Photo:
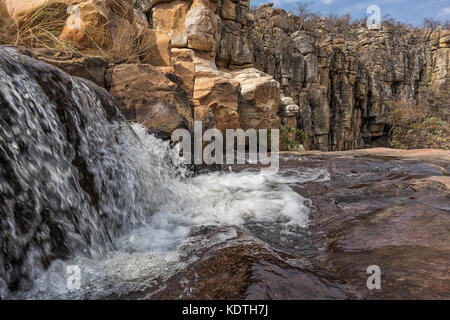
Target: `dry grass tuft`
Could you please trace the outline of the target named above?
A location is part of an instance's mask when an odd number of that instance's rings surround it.
[[[114,63],[135,63],[145,58],[146,53],[148,53],[153,45],[154,38],[149,37],[145,29],[125,23],[121,23],[113,30],[114,38],[114,43],[112,49],[105,51],[108,60]]]
[[[50,0],[28,14],[17,15],[17,17],[4,19],[0,32],[0,44],[5,44],[22,45],[30,48],[45,47],[43,48],[73,49],[70,44],[60,40],[59,35],[64,26],[67,16],[67,5],[61,2],[54,0]]]
[[[47,2],[31,12],[26,13],[13,18],[4,18],[0,9],[0,44],[21,45],[30,48],[50,48],[73,53],[99,56],[113,63],[135,63],[140,61],[150,49],[152,45],[152,38],[146,35],[146,30],[142,27],[131,25],[126,19],[109,21],[100,26],[82,26],[86,38],[83,45],[66,40],[62,40],[60,36],[69,15],[67,11],[67,4],[59,0],[48,0]],[[113,10],[125,12],[125,8],[120,6],[121,1],[117,1]]]

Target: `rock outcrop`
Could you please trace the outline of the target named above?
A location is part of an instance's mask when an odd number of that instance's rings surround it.
[[[301,143],[307,148],[325,151],[344,150],[388,145],[392,126],[390,115],[393,103],[402,102],[421,105],[428,99],[430,91],[436,89],[449,91],[450,82],[450,31],[441,29],[413,29],[402,26],[385,26],[380,30],[368,30],[364,25],[348,27],[345,31],[330,28],[326,19],[321,19],[312,26],[305,26],[299,17],[269,4],[250,10],[248,0],[54,0],[61,6],[77,5],[63,18],[66,23],[59,36],[60,40],[69,43],[85,54],[104,53],[105,59],[112,63],[108,72],[114,73],[120,64],[129,64],[129,72],[148,69],[148,65],[167,68],[177,75],[176,95],[185,94],[182,101],[191,100],[191,111],[178,108],[177,121],[181,119],[189,124],[196,120],[204,121],[205,128],[215,127],[221,130],[241,128],[284,128],[287,140],[292,144]],[[54,64],[70,74],[85,77],[104,87],[104,63],[96,58],[46,52],[41,60]],[[23,18],[44,4],[44,0],[2,2],[10,16]],[[116,78],[115,86],[126,87],[129,80],[138,77],[121,68],[121,77]],[[170,118],[160,129],[174,128],[174,119]],[[139,101],[142,89],[134,94],[130,101]],[[73,28],[79,12],[81,28]],[[145,71],[138,83],[149,81]],[[142,117],[132,116],[129,120],[142,121]],[[145,122],[148,126],[156,125],[159,121]],[[164,112],[156,119],[164,119]]]
[[[108,62],[104,58],[85,55],[80,55],[53,49],[42,48],[29,50],[23,47],[20,47],[16,49],[23,54],[27,55],[33,58],[53,65],[73,76],[84,78],[93,82],[99,86],[105,88],[105,77],[108,66]]]
[[[107,87],[112,95],[116,98],[120,108],[128,120],[140,123],[150,128],[157,128],[169,134],[176,129],[181,128],[190,128],[193,124],[193,111],[190,100],[182,86],[181,80],[177,75],[170,71],[166,72],[148,64],[120,64],[107,71]]]
[[[241,128],[278,128],[280,124],[278,109],[280,97],[279,85],[272,77],[255,69],[251,69],[253,59],[245,29],[249,7],[248,1],[221,1],[207,0],[183,1],[177,0],[152,3],[150,12],[152,28],[166,32],[170,36],[172,43],[172,48],[171,52],[175,70],[183,80],[185,87],[195,106],[194,119],[203,121],[206,128],[215,127],[221,130]]]
[[[39,16],[48,16],[55,20],[62,20],[47,27],[56,28],[61,25],[59,32],[59,42],[72,46],[78,51],[92,55],[106,55],[109,59],[119,63],[127,62],[148,63],[159,66],[171,66],[170,51],[170,38],[165,32],[149,29],[147,18],[133,8],[133,0],[39,0],[11,1],[1,0],[8,14],[16,20],[18,26],[28,25],[32,27],[43,28],[39,26],[33,26],[33,23],[39,23]],[[58,36],[58,30],[50,29],[47,32]]]
[[[346,150],[376,146],[387,146],[391,125],[389,117],[390,107],[394,101],[409,101],[419,104],[424,101],[430,88],[449,87],[449,32],[444,30],[420,30],[387,26],[378,31],[369,31],[362,25],[346,33],[330,30],[323,20],[313,28],[305,28],[298,17],[291,13],[265,5],[250,11],[248,0],[205,0],[177,1],[136,1],[135,6],[150,17],[150,28],[167,34],[171,41],[171,61],[195,107],[193,119],[205,121],[205,127],[230,128],[289,128],[288,139],[305,145],[308,149],[331,150]],[[303,134],[303,139],[296,135],[297,129]]]
[[[232,72],[233,79],[241,84],[241,100],[239,106],[240,126],[245,130],[251,128],[278,128],[280,125],[280,120],[278,116],[278,112],[280,100],[280,90],[279,83],[270,76],[254,68],[250,68]]]
[[[183,124],[189,126],[196,120],[204,121],[205,128],[214,127],[222,130],[241,128],[280,128],[279,116],[280,88],[272,76],[252,68],[253,57],[246,31],[249,2],[244,0],[232,1],[201,0],[189,1],[141,1],[121,0],[111,1],[89,0],[57,0],[64,8],[75,5],[70,11],[60,35],[60,40],[70,43],[83,52],[90,54],[100,51],[106,53],[109,61],[114,63],[108,69],[108,78],[113,82],[104,84],[104,76],[93,78],[88,74],[94,70],[80,74],[75,70],[65,70],[71,74],[80,75],[95,81],[99,85],[108,87],[116,98],[123,104],[121,108],[130,121],[135,121],[169,132]],[[173,68],[170,72],[177,74],[178,83],[167,85],[167,78],[150,66]],[[23,9],[20,14],[29,15],[45,3],[37,1]],[[64,68],[62,61],[46,59],[51,63]],[[155,105],[156,99],[161,99],[159,104]],[[194,111],[188,110],[194,105]],[[161,92],[171,93],[162,95]]]
[[[394,101],[409,101],[420,105],[430,88],[437,88],[442,86],[441,90],[449,90],[449,52],[450,31],[446,30],[421,30],[396,27],[385,27],[381,30],[369,31],[362,25],[346,34],[333,32],[322,23],[312,30],[303,30],[300,19],[291,13],[269,6],[262,6],[250,13],[248,32],[254,55],[254,63],[255,67],[273,76],[281,85],[282,94],[293,97],[295,102],[300,108],[297,119],[297,127],[302,130],[310,137],[308,145],[309,149],[330,150],[345,150],[375,146],[386,146],[391,127],[388,118],[390,104]]]

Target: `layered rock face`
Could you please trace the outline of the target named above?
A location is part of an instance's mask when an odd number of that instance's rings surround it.
[[[122,64],[112,68],[107,72],[106,81],[107,86],[111,94],[116,97],[121,109],[128,120],[140,123],[150,128],[157,128],[167,132],[172,132],[178,128],[188,128],[193,126],[193,116],[191,103],[182,86],[181,80],[173,73],[164,73],[156,67],[146,64]]]
[[[103,1],[99,0],[55,0],[68,11],[65,27],[61,31],[58,39],[72,44],[88,56],[99,50],[106,52],[113,63],[107,70],[84,72],[88,78],[100,85],[107,87],[120,103],[120,107],[129,120],[170,132],[182,126],[191,128],[194,120],[204,121],[205,128],[217,127],[221,130],[243,128],[280,128],[278,113],[280,98],[279,84],[273,77],[252,68],[253,57],[246,30],[249,1],[243,0],[146,1],[114,0]],[[30,2],[24,2],[22,7],[16,5],[8,7],[8,12],[23,19],[40,9],[47,2],[37,0]],[[55,53],[37,54],[41,60],[65,67],[64,61],[75,61],[78,57],[61,57],[54,59]],[[90,73],[95,73],[96,77],[92,77]],[[70,73],[69,68],[62,68]],[[76,74],[76,67],[71,74]]]
[[[283,10],[267,6],[261,6],[250,14],[248,34],[254,55],[254,63],[255,67],[273,76],[281,85],[282,94],[293,97],[295,102],[300,108],[297,119],[297,127],[305,132],[310,138],[308,144],[310,149],[331,150],[343,150],[386,145],[390,128],[388,116],[390,103],[394,101],[410,101],[420,105],[425,97],[425,93],[431,88],[449,89],[449,72],[450,34],[448,30],[397,30],[393,28],[384,28],[378,31],[369,31],[363,26],[349,34],[336,34],[326,28],[323,22],[314,30],[301,31],[302,24],[298,17]]]
[[[450,34],[448,30],[409,29],[404,27],[385,27],[381,30],[368,30],[364,25],[338,32],[328,28],[324,18],[313,27],[305,27],[298,16],[267,4],[250,11],[248,0],[54,0],[64,6],[76,5],[78,9],[69,10],[59,38],[72,44],[87,55],[62,54],[51,50],[33,50],[35,57],[58,66],[70,74],[84,77],[111,90],[116,99],[123,102],[120,107],[130,120],[169,132],[183,125],[190,129],[195,120],[203,121],[205,129],[215,127],[221,130],[241,128],[287,128],[285,136],[291,142],[304,144],[305,148],[327,151],[383,146],[387,146],[392,125],[389,118],[392,103],[398,101],[422,105],[431,89],[450,90],[449,72]],[[44,4],[44,0],[2,2],[6,14],[22,19]],[[100,49],[110,54],[109,64],[103,59],[90,57],[93,51]],[[78,20],[82,23],[80,28],[72,27]]]
[[[151,27],[158,31],[166,32],[171,38],[171,48],[172,62],[176,73],[182,78],[186,91],[192,99],[194,106],[194,119],[204,122],[206,128],[216,127],[221,130],[243,128],[278,128],[280,124],[278,110],[280,97],[279,84],[270,76],[252,68],[253,57],[249,40],[246,34],[247,17],[250,2],[241,0],[216,1],[212,0],[177,1],[154,1],[147,10],[150,17]],[[134,6],[139,7],[146,6],[139,0]]]

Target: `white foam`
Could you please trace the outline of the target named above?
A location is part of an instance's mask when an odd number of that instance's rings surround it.
[[[35,288],[26,294],[26,298],[98,298],[121,294],[136,290],[141,291],[150,286],[156,277],[169,277],[182,267],[179,249],[198,245],[203,247],[220,243],[237,236],[235,229],[251,222],[275,223],[287,232],[291,226],[307,227],[309,208],[304,204],[309,201],[292,190],[291,185],[313,180],[330,179],[327,170],[295,170],[276,172],[270,170],[231,172],[214,172],[190,178],[186,177],[183,166],[179,166],[168,181],[157,181],[165,184],[170,189],[171,201],[160,203],[145,225],[118,239],[117,250],[102,258],[92,259],[78,257],[66,262],[56,261],[50,267],[35,283]],[[139,125],[132,126],[150,153],[159,155],[156,161],[154,156],[152,165],[156,165],[167,160],[168,143],[145,134],[145,128]],[[64,271],[66,266],[73,264],[81,265],[83,290],[70,291],[66,288]],[[219,234],[210,239],[188,238],[192,228],[211,225],[223,227],[223,234]],[[146,155],[137,155],[136,161],[145,166]],[[167,175],[161,175],[160,179],[167,179]],[[148,181],[150,193],[152,181]]]
[[[264,170],[259,172],[253,172],[247,171],[235,173],[216,172],[198,176],[190,180],[188,184],[177,186],[183,194],[189,195],[183,198],[181,203],[168,203],[160,209],[169,212],[176,212],[181,213],[192,218],[196,225],[242,225],[249,222],[274,222],[287,225],[294,224],[305,227],[308,222],[308,209],[304,204],[305,199],[296,193],[287,185],[291,180],[283,178],[273,171]]]

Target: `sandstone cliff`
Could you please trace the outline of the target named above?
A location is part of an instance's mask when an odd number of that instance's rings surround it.
[[[446,92],[450,88],[449,77],[450,32],[445,30],[410,29],[399,26],[383,26],[382,30],[369,31],[362,25],[346,32],[336,33],[326,27],[324,19],[313,29],[302,28],[301,20],[291,13],[268,6],[263,6],[249,13],[248,34],[254,55],[255,67],[271,75],[281,83],[282,94],[292,97],[300,107],[297,119],[297,126],[310,136],[309,147],[313,149],[328,150],[345,150],[376,146],[386,146],[391,124],[389,118],[390,105],[395,101],[413,102],[418,105],[423,104],[431,88]],[[450,108],[448,101],[445,108]]]
[[[77,49],[68,53],[50,49],[33,49],[34,56],[57,66],[74,75],[85,77],[106,88],[115,96],[128,119],[169,132],[180,127],[191,128],[194,120],[202,120],[206,128],[215,127],[221,130],[241,128],[282,128],[283,148],[295,149],[297,144],[302,144],[308,149],[329,150],[344,150],[388,145],[393,130],[392,109],[398,104],[410,104],[419,108],[427,102],[431,92],[447,92],[449,88],[449,68],[450,34],[448,30],[413,29],[402,26],[385,26],[380,30],[368,31],[364,25],[353,26],[340,31],[330,28],[323,19],[312,25],[305,26],[299,17],[289,12],[266,5],[251,10],[249,0],[53,0],[51,13],[64,23],[53,25],[53,33],[61,45]],[[16,1],[12,6],[5,1],[8,15],[18,17],[19,27],[36,20],[34,12],[42,13],[42,6],[49,6],[45,0]],[[32,39],[27,42],[24,31],[18,39],[29,47],[49,46],[47,41]],[[436,131],[443,136],[444,145],[450,145],[448,132]],[[78,12],[82,28],[72,28]],[[440,109],[450,109],[448,102],[443,102]],[[77,5],[79,9],[66,11],[69,5]],[[427,147],[435,145],[424,143],[415,147]],[[53,12],[62,5],[60,16]]]

